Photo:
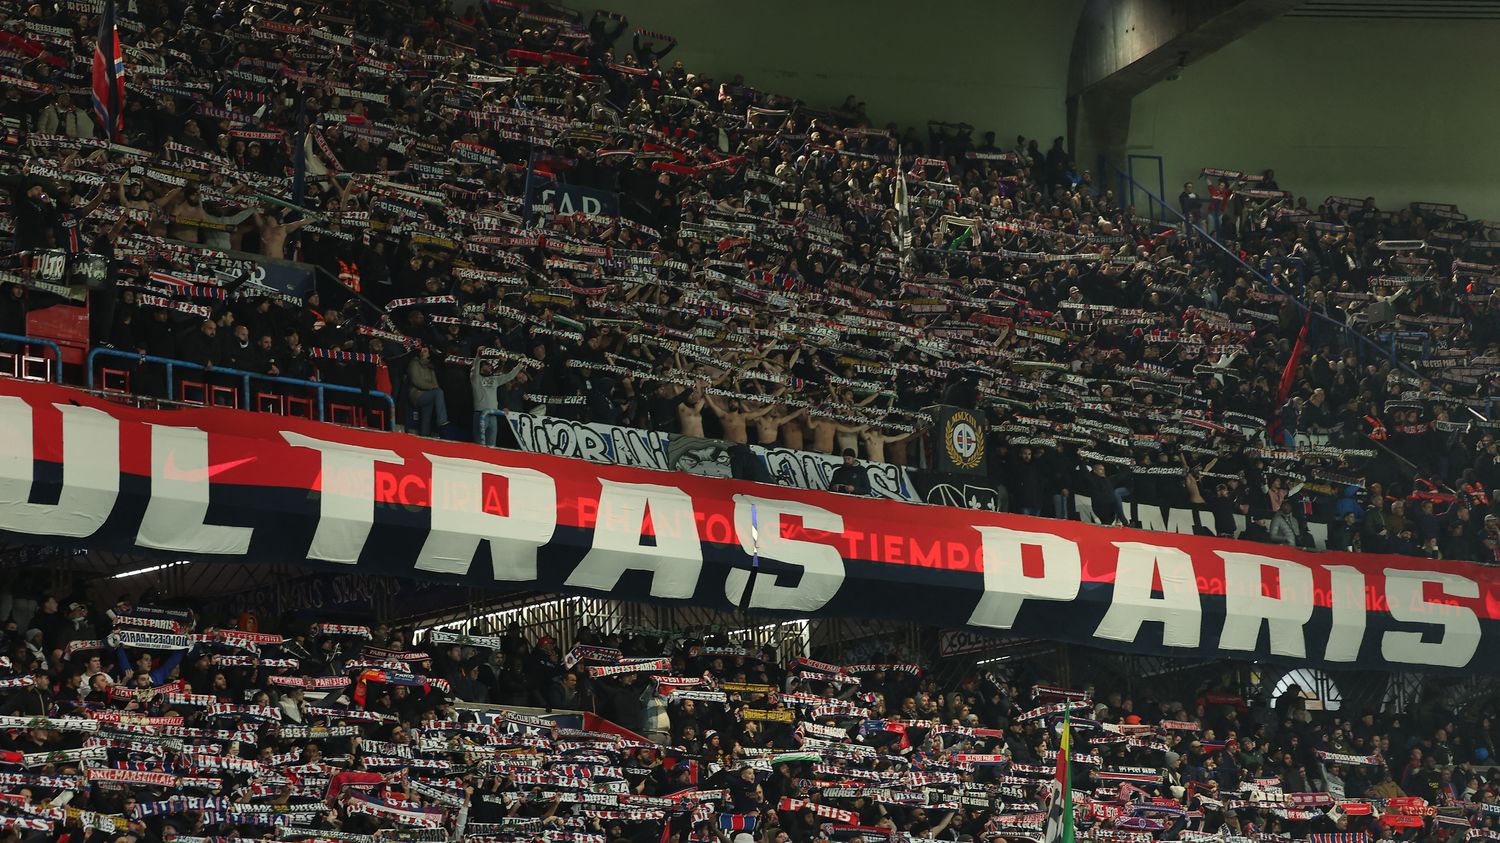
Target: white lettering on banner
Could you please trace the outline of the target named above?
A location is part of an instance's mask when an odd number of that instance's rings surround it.
[[[283,438],[293,447],[314,449],[320,453],[320,510],[317,528],[306,558],[346,564],[356,564],[372,528],[374,516],[374,469],[376,461],[396,465],[404,464],[404,459],[392,451],[365,447],[314,438],[290,431],[281,431]]]
[[[1213,512],[1206,509],[1181,509],[1134,502],[1127,500],[1124,504],[1123,514],[1127,522],[1139,521],[1141,529],[1157,532],[1169,532],[1188,535],[1196,533],[1195,528],[1203,528],[1214,534],[1217,528]],[[1093,512],[1090,500],[1086,496],[1073,495],[1072,502],[1082,523],[1098,525],[1099,521]],[[1307,520],[1306,529],[1317,549],[1326,549],[1328,524]],[[1244,516],[1234,514],[1236,533],[1244,530],[1247,525]]]
[[[1430,601],[1425,594],[1427,584],[1440,584],[1442,597],[1478,598],[1480,591],[1474,580],[1454,574],[1387,568],[1385,590],[1392,617],[1398,621],[1440,626],[1444,629],[1441,639],[1429,643],[1422,632],[1387,631],[1382,638],[1382,654],[1387,660],[1446,667],[1461,667],[1467,665],[1477,651],[1481,636],[1479,621],[1472,609],[1451,603]]]
[[[1221,634],[1219,646],[1223,649],[1253,651],[1257,645],[1263,621],[1269,628],[1271,653],[1304,658],[1307,651],[1302,627],[1311,619],[1313,608],[1313,572],[1305,566],[1291,561],[1244,553],[1217,551],[1225,566],[1226,619]],[[1273,597],[1265,593],[1263,578],[1266,568],[1274,568],[1279,575],[1278,596]]]
[[[20,397],[0,396],[0,529],[65,537],[88,537],[100,529],[111,514],[120,491],[120,431],[117,419],[98,409],[68,404],[54,404],[62,416],[63,483],[57,504],[34,504],[29,501],[35,477],[33,423],[36,410]]]
[[[530,452],[584,459],[597,463],[663,470],[672,470],[666,455],[671,435],[622,426],[579,422],[555,417],[509,412],[504,414],[522,449]],[[750,450],[763,461],[774,482],[785,487],[827,491],[833,471],[842,466],[842,457],[812,452],[751,445]],[[860,461],[870,485],[872,496],[894,500],[919,501],[906,467],[884,463]]]
[[[833,471],[842,466],[842,458],[820,453],[752,445],[750,450],[765,461],[768,472],[777,484],[793,488],[820,490],[828,490]],[[861,467],[865,469],[872,495],[893,500],[919,501],[904,467],[883,463],[860,461]]]
[[[199,428],[151,424],[151,495],[135,541],[140,546],[171,551],[227,555],[244,555],[248,550],[253,532],[252,528],[206,524],[206,517],[210,500],[208,434]]]
[[[776,488],[615,468],[602,477],[585,465],[451,444],[444,448],[472,459],[425,454],[420,441],[383,434],[328,431],[328,440],[280,429],[274,420],[192,411],[171,414],[114,407],[80,394],[76,402],[22,399],[15,394],[64,395],[59,388],[0,381],[0,531],[33,544],[54,537],[91,537],[84,545],[224,555],[265,542],[266,559],[355,563],[362,555],[374,573],[404,575],[421,572],[536,585],[541,564],[559,565],[570,590],[733,605],[800,613],[858,612],[864,600],[909,597],[924,620],[970,627],[963,636],[1001,630],[1131,649],[1145,624],[1162,624],[1161,641],[1169,651],[1309,658],[1331,665],[1497,670],[1495,662],[1476,658],[1492,621],[1499,577],[1471,563],[1409,560],[1410,570],[1346,554],[1318,556],[1287,547],[1256,552],[1255,546],[943,509],[903,510],[893,504],[818,493],[787,492],[795,501],[759,496]],[[396,519],[372,534],[386,488],[403,490],[401,504],[429,511],[430,530]],[[705,582],[699,518],[719,555],[729,555],[722,598]],[[311,491],[291,512],[257,504],[258,481],[286,494]],[[211,496],[247,502],[231,517],[247,527],[206,524]],[[361,552],[374,535],[396,547],[422,547],[404,557]],[[249,467],[218,478],[213,459],[244,455]],[[279,518],[312,519],[311,536],[277,528]],[[60,461],[62,481],[39,484],[36,468]],[[680,486],[624,482],[635,477],[677,478]],[[1063,604],[1050,612],[1020,612],[1029,601]],[[332,440],[332,436],[402,449],[402,453]],[[125,446],[150,439],[151,453],[123,453]],[[1319,605],[1326,610],[1327,627],[1308,623]],[[767,562],[753,580],[746,556]],[[377,472],[376,462],[415,469]],[[475,566],[486,541],[491,564]],[[30,503],[55,493],[58,505]],[[1205,614],[1220,629],[1203,632]],[[904,591],[906,582],[932,585]]]
[[[1003,641],[994,636],[978,632],[960,629],[941,630],[938,646],[940,656],[945,657],[983,651],[998,646]]]
[[[1324,660],[1335,662],[1353,662],[1357,660],[1365,634],[1367,625],[1365,589],[1366,581],[1364,574],[1354,567],[1339,565],[1326,565],[1331,580],[1330,597],[1332,612],[1332,622],[1329,639],[1324,654]]]
[[[692,499],[682,490],[670,486],[625,483],[601,479],[601,491],[592,547],[565,583],[569,586],[606,591],[613,591],[626,571],[638,570],[651,572],[650,594],[654,597],[687,599],[693,596],[702,566],[702,551]],[[655,545],[644,545],[643,537],[648,515],[654,533]]]
[[[844,533],[844,520],[839,514],[808,504],[743,495],[734,495],[734,520],[741,547],[748,556],[800,566],[802,570],[794,585],[781,585],[782,577],[792,578],[789,574],[763,574],[755,578],[748,606],[754,608],[810,612],[822,608],[836,595],[845,578],[845,563],[839,550],[829,544],[787,538],[782,535],[783,516],[799,517],[805,530],[822,531],[837,536]],[[751,572],[735,567],[726,576],[726,596],[736,606],[740,605]]]
[[[1113,598],[1106,613],[1094,634],[1098,637],[1134,643],[1143,622],[1161,622],[1163,644],[1175,647],[1199,647],[1201,635],[1201,602],[1191,556],[1182,550],[1132,542],[1115,542],[1118,552]],[[1159,575],[1162,594],[1160,598],[1153,597],[1153,587]]]
[[[573,421],[559,418],[521,413],[506,413],[505,417],[522,448],[531,452],[586,459],[593,462],[665,470],[669,468],[666,455],[666,434],[634,428]]]
[[[1055,534],[1021,531],[989,526],[974,526],[981,535],[981,560],[983,568],[984,592],[969,620],[969,625],[1008,629],[1014,625],[1018,612],[1026,600],[1070,601],[1076,598],[1081,587],[1082,567],[1079,548],[1075,542]],[[1038,548],[1043,571],[1040,577],[1027,576],[1023,562],[1023,553],[1026,546]]]
[[[1136,504],[1134,508],[1134,518],[1139,520],[1140,528],[1148,531],[1193,534],[1195,525],[1195,511],[1149,505]],[[1213,515],[1209,513],[1210,521]]]
[[[599,216],[603,213],[604,207],[601,201],[595,197],[584,195],[579,196],[581,207],[575,207],[571,193],[567,192],[560,192],[550,188],[542,190],[542,203],[550,208],[554,207],[558,214],[567,215],[581,212],[591,216]]]
[[[424,454],[432,466],[431,487],[435,499],[439,490],[446,490],[447,499],[431,501],[431,527],[415,565],[416,569],[466,575],[482,542],[487,542],[495,581],[524,581],[537,579],[537,551],[553,539],[557,521],[557,493],[554,479],[533,469],[505,467],[481,461]],[[483,482],[486,475],[505,479],[505,515],[485,511]]]

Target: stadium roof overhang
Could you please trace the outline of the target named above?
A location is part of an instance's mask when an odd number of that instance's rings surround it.
[[[1068,85],[1068,133],[1076,159],[1087,164],[1101,153],[1113,161],[1120,161],[1129,132],[1132,97],[1159,82],[1170,79],[1186,65],[1207,56],[1270,21],[1302,5],[1305,0],[1201,0],[1185,3],[1162,0],[1087,0],[1079,19],[1071,51]]]

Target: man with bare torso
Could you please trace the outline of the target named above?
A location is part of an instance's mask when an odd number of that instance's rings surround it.
[[[830,454],[834,453],[834,440],[839,428],[838,424],[835,420],[819,415],[815,410],[808,415],[807,427],[812,437],[811,451]]]
[[[784,447],[793,450],[804,450],[807,427],[807,408],[801,408],[795,413],[785,417],[781,427],[781,440]]]
[[[784,411],[781,405],[769,404],[770,413],[751,420],[756,435],[758,444],[765,447],[776,447],[779,441],[785,445],[786,431],[796,429],[800,448],[801,427],[797,422],[806,411],[805,407],[789,413]]]
[[[709,394],[706,398],[707,403],[717,416],[722,429],[722,437],[729,442],[740,444],[748,444],[747,423],[761,418],[770,413],[775,405],[768,404],[757,410],[747,411],[743,402],[738,399],[729,399],[726,403],[721,403]]]
[[[286,256],[286,241],[288,236],[308,224],[309,219],[305,217],[290,223],[282,223],[274,215],[267,213],[258,213],[253,216],[260,235],[261,254],[283,260]]]
[[[702,411],[706,403],[703,385],[699,384],[694,386],[687,396],[676,406],[680,432],[687,436],[704,437]]]
[[[906,465],[907,459],[905,443],[912,437],[912,433],[901,433],[895,434],[887,433],[872,427],[867,427],[859,436],[864,447],[866,459],[872,462],[881,462],[897,465]],[[887,446],[896,446],[891,448],[887,452]]]

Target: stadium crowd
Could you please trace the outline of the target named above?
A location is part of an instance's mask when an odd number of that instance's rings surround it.
[[[1068,712],[1072,785],[1079,838],[1124,843],[1156,840],[1341,843],[1472,840],[1500,836],[1500,791],[1490,772],[1495,736],[1491,719],[1469,710],[1424,717],[1369,711],[1308,711],[1306,696],[1294,684],[1276,700],[1242,698],[1240,688],[1204,685],[1182,699],[1049,684],[1034,662],[971,669],[945,686],[924,666],[876,648],[865,663],[840,665],[737,645],[721,633],[632,629],[607,635],[577,628],[567,648],[545,633],[533,640],[516,625],[496,635],[467,635],[326,623],[289,627],[284,635],[218,626],[178,604],[97,606],[51,595],[28,601],[19,590],[3,595],[11,616],[0,635],[7,668],[0,708],[0,839],[38,843],[100,839],[121,843],[293,840],[371,843],[378,840],[615,841],[1036,840],[1044,833],[1062,718]]]
[[[1076,518],[1081,495],[1105,524],[1123,519],[1121,500],[1213,509],[1217,533],[1307,546],[1307,519],[1331,523],[1329,547],[1500,562],[1500,448],[1490,416],[1500,377],[1500,302],[1493,288],[1492,227],[1439,204],[1380,212],[1370,200],[1292,198],[1273,175],[1212,170],[1177,197],[1184,213],[1222,239],[1222,250],[1196,228],[1145,221],[1054,142],[975,140],[970,126],[874,127],[855,98],[829,110],[666,63],[676,41],[612,15],[496,0],[459,13],[433,0],[372,4],[137,1],[120,15],[129,84],[122,133],[108,146],[83,97],[97,18],[85,0],[4,1],[1,55],[10,207],[0,218],[19,252],[53,248],[107,255],[113,284],[91,295],[94,344],[188,362],[387,391],[414,432],[503,442],[510,432],[485,411],[500,409],[917,465],[930,404],[982,408],[992,424],[991,474],[1012,512]],[[317,288],[297,296],[252,279],[226,249],[301,260],[327,271]],[[54,300],[13,276],[0,297],[0,333],[25,334],[26,313]],[[142,364],[131,388],[159,393],[160,371]]]

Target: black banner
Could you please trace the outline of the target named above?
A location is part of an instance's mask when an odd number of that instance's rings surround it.
[[[934,468],[940,473],[974,475],[982,476],[987,473],[987,455],[986,440],[988,427],[981,417],[973,411],[947,405],[936,405],[927,409],[934,417],[933,438]]]
[[[619,215],[619,202],[617,193],[550,181],[539,181],[532,185],[526,199],[528,207],[545,206],[553,213],[567,215],[580,213],[592,216],[613,217]]]

